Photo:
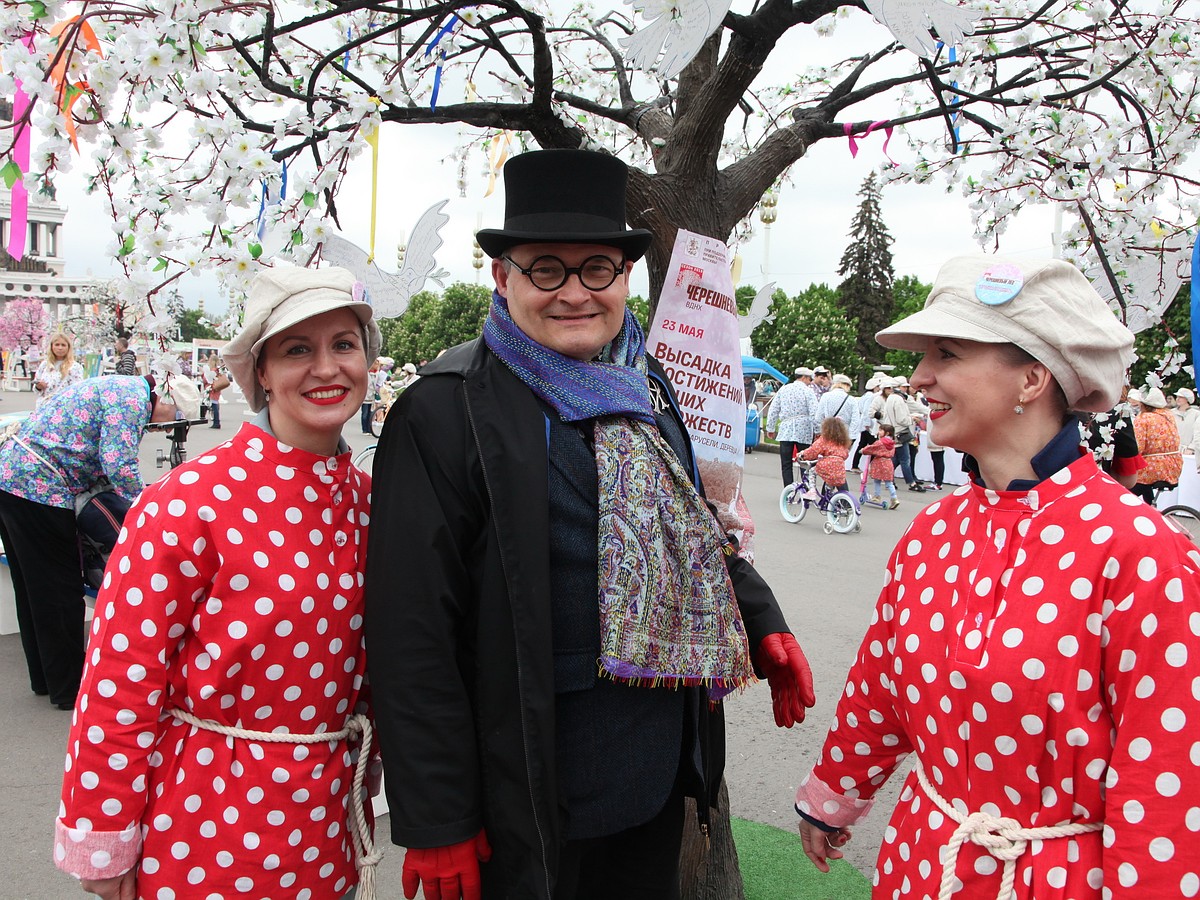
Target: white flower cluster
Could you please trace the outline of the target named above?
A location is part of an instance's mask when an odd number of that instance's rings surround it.
[[[643,23],[634,13],[673,15],[687,6],[676,0],[639,0],[625,4],[527,2],[518,16],[511,8],[464,2],[386,11],[380,4],[297,0],[272,5],[216,0],[41,1],[0,6],[0,95],[11,96],[18,80],[34,99],[35,152],[24,184],[37,191],[74,163],[50,59],[59,53],[68,83],[84,86],[73,110],[89,184],[106,199],[113,226],[106,243],[144,294],[200,269],[216,269],[236,292],[263,262],[280,256],[306,261],[328,229],[323,217],[351,162],[383,120],[485,122],[456,108],[493,103],[492,124],[530,107],[536,80],[549,70],[549,109],[581,146],[607,149],[648,172],[658,171],[661,155],[680,158],[679,135],[695,127],[681,116],[678,86],[623,66],[620,39]],[[1064,251],[1093,261],[1101,249],[1129,293],[1136,293],[1138,259],[1178,253],[1187,242],[1176,239],[1200,217],[1199,184],[1188,156],[1196,144],[1200,17],[1194,0],[1131,0],[1117,12],[1107,0],[971,0],[982,16],[975,34],[927,61],[887,46],[853,48],[854,57],[838,60],[832,41],[806,42],[826,49],[779,84],[760,76],[739,99],[720,138],[718,166],[760,157],[770,179],[780,179],[815,140],[845,140],[843,126],[882,121],[895,128],[883,174],[887,179],[920,183],[938,179],[970,198],[980,242],[992,242],[1026,205],[1055,202],[1074,212]],[[465,192],[478,165],[465,162],[498,132],[496,124],[463,133],[459,189]],[[49,30],[84,9],[103,52],[88,51],[76,19],[54,40]],[[808,27],[816,39],[865,11],[844,5]],[[749,216],[736,228],[735,240],[748,238],[754,221]],[[12,151],[0,135],[0,166]],[[722,40],[727,55],[742,37]],[[32,34],[32,54],[21,40]]]

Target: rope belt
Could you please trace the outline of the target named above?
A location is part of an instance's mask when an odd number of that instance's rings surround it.
[[[1029,841],[1072,836],[1102,830],[1103,822],[1069,824],[1026,828],[1012,818],[996,817],[980,812],[963,815],[940,796],[927,777],[919,760],[914,767],[920,785],[931,801],[950,819],[958,824],[947,845],[938,900],[950,900],[953,891],[958,852],[963,843],[968,841],[987,850],[992,856],[1004,863],[1001,885],[996,900],[1008,900],[1012,895],[1015,882],[1016,860],[1025,853]]]
[[[178,720],[197,728],[241,739],[265,743],[309,744],[347,740],[356,734],[361,734],[361,745],[352,783],[349,801],[349,827],[355,854],[355,863],[359,873],[359,889],[358,900],[375,900],[375,884],[376,868],[383,855],[382,851],[375,848],[371,831],[367,823],[363,798],[363,786],[368,766],[373,730],[369,718],[362,713],[349,716],[342,730],[309,734],[266,732],[243,729],[200,718],[183,710],[172,708],[167,712]]]

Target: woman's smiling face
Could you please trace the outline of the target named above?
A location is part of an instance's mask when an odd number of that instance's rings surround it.
[[[366,394],[368,378],[363,328],[356,314],[351,309],[341,308],[306,319],[267,340],[260,353],[257,373],[261,384],[271,397],[268,404],[271,426],[278,438],[286,444],[318,454],[331,455],[335,452],[343,425],[360,407]]]
[[[950,447],[977,457],[997,442],[998,432],[1020,400],[1026,367],[1012,364],[1010,345],[945,338],[929,338],[923,357],[910,379],[913,388],[923,390],[930,409],[931,437],[937,444]]]

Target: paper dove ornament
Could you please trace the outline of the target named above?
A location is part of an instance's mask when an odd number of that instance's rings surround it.
[[[445,277],[445,272],[435,270],[435,253],[443,244],[439,231],[450,218],[441,212],[448,201],[443,200],[427,209],[421,216],[413,230],[406,249],[403,267],[396,275],[386,272],[368,258],[367,253],[349,241],[338,236],[329,236],[323,241],[322,258],[329,263],[346,268],[365,284],[368,298],[377,318],[398,317],[404,312],[411,297],[422,288],[427,277]]]
[[[768,314],[772,299],[775,283],[771,282],[761,288],[756,294],[746,315],[739,316],[739,337],[744,338],[749,338],[756,327],[763,322],[770,322],[774,320],[774,316]]]
[[[918,56],[934,56],[939,40],[947,45],[960,44],[965,35],[973,33],[975,22],[983,13],[939,0],[865,0],[868,10],[880,23],[886,26],[903,46]],[[931,32],[936,31],[936,38]]]
[[[1148,234],[1142,244],[1152,249],[1133,250],[1119,265],[1113,260],[1113,268],[1123,270],[1117,277],[1125,304],[1125,325],[1135,334],[1148,329],[1160,321],[1166,309],[1175,298],[1190,266],[1189,256],[1190,238],[1186,232],[1179,232],[1164,239]],[[1092,281],[1094,288],[1120,318],[1121,312],[1113,288],[1100,263],[1091,264],[1085,273]]]
[[[730,6],[730,0],[624,0],[650,22],[647,26],[618,41],[626,50],[626,61],[630,66],[646,71],[655,70],[660,79],[668,79],[676,76],[696,55],[706,40],[720,25]]]

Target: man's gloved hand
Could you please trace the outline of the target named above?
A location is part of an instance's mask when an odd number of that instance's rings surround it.
[[[407,850],[402,869],[402,884],[405,896],[409,900],[416,897],[418,886],[423,890],[425,900],[481,900],[481,884],[479,861],[488,862],[492,852],[485,833],[482,829],[474,838],[446,847],[425,849],[411,848]]]
[[[767,634],[761,641],[755,655],[755,662],[759,669],[765,673],[770,686],[776,723],[778,727],[789,727],[804,721],[806,709],[816,705],[810,666],[802,650],[793,635],[788,632]]]

